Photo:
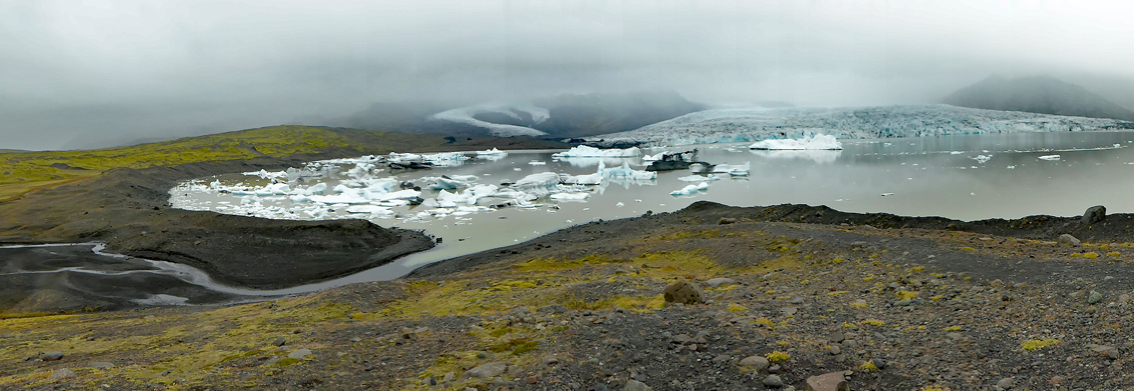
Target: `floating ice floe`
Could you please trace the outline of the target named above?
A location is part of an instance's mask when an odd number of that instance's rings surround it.
[[[476,154],[479,158],[489,156],[501,156],[499,157],[507,156],[507,153],[498,149],[494,147],[493,149],[482,151],[477,151]]]
[[[539,161],[533,160],[528,162],[529,165],[538,166],[542,166],[546,165],[546,162],[544,161]]]
[[[843,149],[841,143],[834,136],[821,134],[817,134],[811,137],[804,137],[800,139],[770,139],[757,142],[749,146],[750,149],[767,150],[839,150]]]
[[[550,198],[557,201],[580,201],[585,200],[589,197],[589,193],[559,193],[555,194],[551,194]]]
[[[717,173],[726,173],[732,176],[748,176],[750,169],[750,162],[746,162],[745,164],[741,165],[735,165],[721,164],[714,166],[712,172]]]
[[[993,156],[979,155],[973,158],[973,159],[977,161],[978,163],[983,164],[989,161],[992,157]]]
[[[1061,159],[1061,155],[1044,155],[1046,156],[1041,156],[1037,158],[1041,160],[1052,161],[1057,161]]]
[[[685,186],[684,188],[670,192],[671,196],[686,196],[695,194],[700,191],[707,191],[710,185],[706,182],[702,182],[694,185],[693,184]]]
[[[609,158],[632,157],[636,157],[641,155],[641,151],[638,147],[633,147],[626,149],[601,149],[584,145],[580,145],[572,148],[568,151],[556,153],[552,155],[555,158],[575,158],[596,157]]]

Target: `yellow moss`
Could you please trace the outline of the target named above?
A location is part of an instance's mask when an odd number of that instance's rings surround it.
[[[901,290],[903,291],[898,291],[896,294],[899,298],[901,300],[916,298],[919,294],[919,292],[911,291],[907,291]]]
[[[962,247],[962,250],[969,251],[976,251],[976,249],[971,247]]]
[[[1092,259],[1097,259],[1099,256],[1099,254],[1095,252],[1088,252],[1081,255],[1085,258]]]
[[[774,325],[773,321],[765,317],[761,317],[751,322],[756,325],[761,325],[767,327],[772,328]]]
[[[945,327],[945,331],[950,332],[961,331],[963,327],[955,325],[954,326],[950,326],[946,328]]]
[[[769,290],[764,292],[766,293],[764,294],[772,295],[778,293],[776,290]]]
[[[844,294],[851,293],[848,291],[835,291],[831,292],[828,292],[827,295],[831,297],[836,297]]]
[[[938,295],[937,296],[933,296],[928,299],[932,301],[937,301],[943,299],[944,297],[945,296]]]
[[[885,325],[885,322],[880,320],[874,319],[868,319],[863,321],[859,323],[864,324],[871,325],[876,327],[880,327]]]
[[[1119,252],[1109,252],[1106,254],[1108,257],[1115,258],[1121,256],[1121,253]]]
[[[1028,351],[1032,351],[1043,348],[1049,346],[1055,345],[1060,343],[1060,341],[1056,339],[1045,339],[1041,340],[1027,340],[1021,344],[1021,348]]]
[[[875,371],[879,369],[874,363],[873,360],[868,360],[857,367],[861,370],[866,371]]]
[[[790,360],[791,357],[788,353],[780,351],[774,351],[769,353],[765,354],[765,358],[774,363],[779,362]]]
[[[865,303],[857,302],[853,302],[849,304],[849,305],[856,308],[867,308],[869,305]]]
[[[858,327],[856,324],[852,323],[844,322],[841,326],[841,327],[846,328],[854,328]]]
[[[1079,253],[1073,253],[1069,256],[1072,257],[1083,257],[1083,254]]]
[[[926,268],[922,266],[918,266],[911,269],[910,270],[911,273],[915,272],[919,272],[924,270]]]
[[[738,304],[730,304],[727,308],[727,310],[731,312],[735,312],[746,311],[747,309],[748,308]]]

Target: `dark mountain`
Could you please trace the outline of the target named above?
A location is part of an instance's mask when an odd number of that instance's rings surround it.
[[[537,100],[533,104],[549,109],[550,119],[532,126],[553,136],[566,137],[579,137],[633,130],[641,127],[705,109],[703,105],[691,102],[675,92],[649,92],[643,93],[567,95],[562,95],[552,98]]]
[[[960,89],[944,99],[943,103],[963,107],[1008,111],[1015,111],[1098,118],[1107,118],[1134,121],[1133,112],[1079,86],[1045,76],[1010,79],[998,76],[993,76],[973,85]]]
[[[472,110],[469,118],[474,121],[459,122],[434,118],[434,114],[464,107],[475,107],[466,103],[447,103],[423,101],[416,102],[376,103],[369,108],[342,119],[321,123],[327,125],[370,130],[409,133],[431,133],[455,136],[481,136],[489,134],[491,124],[528,127],[547,133],[546,138],[562,138],[579,137],[630,130],[704,109],[702,105],[687,100],[675,92],[639,92],[611,94],[569,94],[533,100],[532,106],[548,110],[549,119],[535,118],[521,104],[512,109],[507,105],[492,105],[492,110]]]

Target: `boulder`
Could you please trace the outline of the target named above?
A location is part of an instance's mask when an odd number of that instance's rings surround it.
[[[1069,234],[1062,234],[1057,238],[1057,243],[1061,245],[1068,245],[1074,247],[1080,246],[1081,242],[1080,240]]]
[[[629,380],[623,389],[623,391],[651,391],[652,388],[641,382],[636,380]]]
[[[465,378],[472,378],[487,379],[498,375],[502,373],[507,369],[508,363],[504,362],[492,362],[494,363],[489,363],[478,366],[467,371],[463,376]]]
[[[759,356],[750,356],[745,358],[740,361],[740,366],[749,368],[761,371],[769,367],[770,363],[765,357]]]
[[[62,368],[55,371],[49,376],[48,375],[48,380],[56,380],[60,379],[73,378],[77,377],[76,373],[67,368]]]
[[[679,278],[677,281],[666,286],[664,293],[664,297],[667,302],[672,302],[686,304],[695,304],[703,302],[700,288],[694,283]]]
[[[826,374],[809,377],[806,381],[807,387],[807,391],[849,391],[849,386],[846,380],[843,372],[832,372]]]
[[[1106,209],[1103,205],[1099,205],[1088,208],[1083,215],[1080,222],[1083,225],[1090,225],[1105,220],[1106,216]]]

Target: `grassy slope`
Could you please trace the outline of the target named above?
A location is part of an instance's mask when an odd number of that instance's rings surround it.
[[[126,147],[91,150],[0,153],[0,202],[16,198],[34,190],[53,187],[96,176],[105,171],[116,168],[142,168],[154,166],[171,166],[190,163],[249,159],[263,157],[315,156],[328,153],[347,150],[362,153],[381,153],[393,151],[435,147],[444,144],[444,140],[439,137],[300,126],[274,126]]]

